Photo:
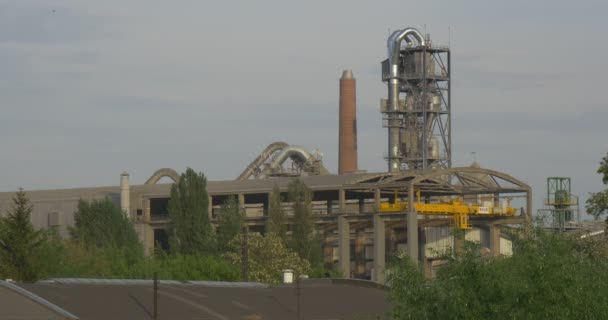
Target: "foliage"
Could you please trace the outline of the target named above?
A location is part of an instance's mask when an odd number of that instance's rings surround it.
[[[244,219],[237,197],[231,196],[226,200],[218,217],[217,240],[219,252],[223,252],[229,250],[230,243],[236,236],[240,234],[244,223]]]
[[[208,196],[206,188],[207,182],[206,177],[201,173],[196,173],[193,169],[189,168],[181,176],[179,182],[172,185],[171,192],[171,199],[169,200],[168,209],[170,218],[169,233],[169,241],[171,252],[175,254],[206,254],[214,251],[215,247],[213,233],[209,218],[208,206],[209,202]]]
[[[395,319],[572,319],[593,319],[608,318],[608,273],[604,272],[608,264],[608,249],[605,242],[588,238],[582,239],[562,234],[548,234],[537,230],[533,238],[515,241],[513,257],[497,257],[481,256],[479,246],[467,244],[462,255],[451,258],[448,265],[438,271],[436,279],[426,281],[421,272],[407,259],[397,259],[389,269],[389,283],[391,287],[391,298],[394,304],[393,315]]]
[[[288,185],[288,200],[293,203],[294,216],[293,219],[293,232],[290,246],[300,257],[309,261],[314,266],[321,265],[323,261],[322,242],[316,233],[315,218],[312,212],[312,192],[300,179],[292,179]]]
[[[249,278],[251,281],[255,281],[274,284],[279,283],[282,276],[282,270],[287,269],[292,269],[296,275],[302,274],[306,274],[311,270],[310,263],[306,260],[299,257],[298,254],[286,248],[283,241],[277,235],[271,234],[262,235],[258,233],[251,233],[248,237],[248,241],[247,245]],[[225,254],[225,257],[235,265],[242,265],[241,252],[237,250]],[[234,247],[240,247],[240,239],[233,239]]]
[[[266,226],[266,232],[272,234],[276,235],[284,241],[286,241],[287,224],[287,220],[284,212],[282,208],[282,201],[280,192],[279,187],[275,184],[269,198],[269,207],[268,218]]]
[[[600,163],[600,167],[598,168],[597,173],[602,175],[602,180],[605,185],[608,185],[608,152],[607,155],[603,157]]]
[[[595,193],[591,193],[589,197],[586,201],[586,209],[589,214],[597,218],[602,215],[608,213],[608,189]]]
[[[131,255],[141,255],[142,248],[132,224],[122,210],[108,198],[100,200],[85,201],[81,199],[78,203],[78,208],[74,215],[75,225],[68,229],[73,240],[82,244],[87,248],[97,247],[98,248],[110,247],[123,248],[127,251],[131,251]]]
[[[586,201],[586,209],[589,214],[597,218],[601,215],[608,213],[608,189],[598,192],[594,193],[590,193],[589,197]],[[608,185],[608,154],[600,161],[600,167],[598,168],[597,173],[602,175],[602,180],[604,185]]]
[[[0,273],[4,276],[12,278],[16,280],[29,281],[36,280],[39,272],[33,259],[36,255],[43,240],[41,232],[34,230],[30,220],[32,210],[32,206],[29,201],[25,192],[20,188],[13,198],[13,204],[11,209],[7,212],[8,216],[0,219]]]

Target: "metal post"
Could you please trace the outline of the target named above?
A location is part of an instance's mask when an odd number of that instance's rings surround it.
[[[299,275],[297,275],[296,282],[296,301],[297,315],[297,319],[300,320],[301,318],[300,295],[301,297],[300,284],[300,279]]]
[[[153,311],[153,319],[156,320],[158,319],[158,272],[154,272],[154,287],[153,306],[154,310]]]

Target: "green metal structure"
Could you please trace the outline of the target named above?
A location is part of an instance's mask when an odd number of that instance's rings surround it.
[[[562,230],[577,226],[579,221],[579,204],[578,197],[571,193],[571,177],[547,177],[547,196],[544,203],[548,208],[538,210],[540,217],[549,218],[550,221],[544,221],[544,226],[552,228]]]

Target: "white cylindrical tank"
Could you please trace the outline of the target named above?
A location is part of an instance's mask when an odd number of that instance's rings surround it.
[[[130,190],[129,175],[126,171],[121,174],[120,185],[120,203],[121,209],[128,219],[130,216]]]
[[[439,111],[441,103],[441,96],[437,94],[432,94],[431,97],[429,107],[430,111]]]
[[[429,147],[428,145],[429,151],[429,158],[432,159],[438,159],[439,157],[439,139],[438,141],[437,137],[432,137],[429,141]]]
[[[284,269],[286,270],[282,270],[283,274],[283,283],[288,284],[294,283],[293,282],[293,270],[289,269]]]

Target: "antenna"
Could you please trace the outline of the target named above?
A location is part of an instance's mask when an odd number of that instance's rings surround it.
[[[451,26],[448,26],[448,47],[451,47]]]

